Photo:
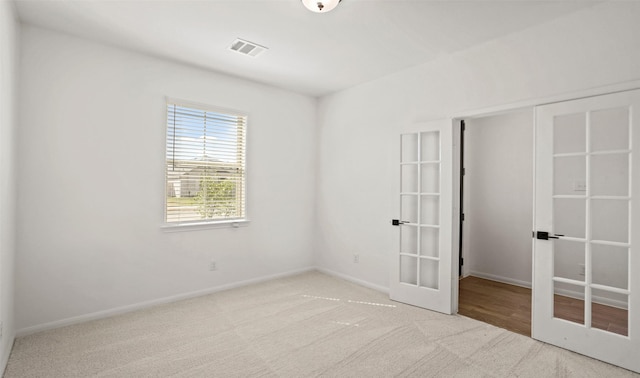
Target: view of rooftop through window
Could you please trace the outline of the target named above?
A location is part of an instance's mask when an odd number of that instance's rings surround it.
[[[245,218],[245,133],[247,117],[243,115],[223,113],[218,111],[174,103],[167,104],[166,191],[165,222],[170,223],[186,223],[207,221],[238,220]]]

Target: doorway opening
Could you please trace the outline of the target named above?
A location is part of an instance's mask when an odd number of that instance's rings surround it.
[[[532,107],[486,116],[466,118],[460,125],[460,201],[459,258],[458,313],[527,336],[531,337],[532,309],[533,218],[534,156],[534,120]],[[594,298],[590,320],[594,328],[601,329],[624,336],[628,336],[628,316],[626,306],[613,304],[610,297]],[[579,324],[585,321],[584,299],[570,291],[554,288],[554,317]],[[581,253],[573,254],[579,257],[562,259],[561,250],[554,262],[557,271],[576,280],[584,279],[585,262],[580,259]],[[570,190],[577,193],[585,192],[586,181],[573,179]],[[559,168],[558,175],[573,177]],[[557,222],[556,231],[563,229],[564,223]],[[561,214],[572,214],[564,208]],[[617,256],[609,254],[609,260]]]
[[[460,126],[460,223],[459,238],[460,252],[458,313],[527,336],[531,336],[532,235],[533,219],[533,108],[525,108],[499,114],[465,119]]]

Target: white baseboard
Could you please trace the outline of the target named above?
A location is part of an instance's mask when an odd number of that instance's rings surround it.
[[[529,282],[516,280],[509,278],[493,275],[475,271],[470,271],[469,275],[490,280],[514,285],[528,288],[532,288],[532,284]],[[628,307],[627,303],[617,300],[600,296],[592,296],[593,302],[600,304],[623,309],[627,309]],[[584,295],[574,291],[563,289],[556,289],[556,294],[567,297],[584,300]]]
[[[322,273],[340,278],[357,284],[389,295],[389,288],[366,281],[350,276],[340,273],[327,269],[319,267],[316,267],[316,270]]]
[[[0,376],[4,377],[4,373],[6,369],[10,355],[12,351],[16,336],[15,337],[15,333],[10,335],[3,335],[3,337],[9,337],[9,343],[8,341],[5,345],[5,349],[3,351],[3,355],[1,356],[0,365]]]
[[[592,302],[612,307],[623,309],[628,309],[628,304],[624,302],[617,300],[605,297],[599,296],[592,296]],[[582,293],[564,289],[556,289],[555,291],[557,295],[565,296],[576,299],[584,300],[584,294]]]
[[[33,326],[20,329],[16,331],[16,337],[20,337],[39,332],[105,318],[148,308],[155,306],[192,298],[258,283],[271,280],[295,275],[316,270],[315,266],[301,269],[275,274],[218,286],[202,290],[166,297],[134,304],[91,313]]]
[[[490,280],[499,282],[513,285],[528,288],[532,288],[531,282],[516,280],[511,278],[494,275],[475,271],[469,271],[469,275]]]

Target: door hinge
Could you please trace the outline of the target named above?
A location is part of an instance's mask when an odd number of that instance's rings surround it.
[[[461,215],[461,220],[464,221],[465,221],[465,215],[463,212]]]
[[[464,259],[462,258],[460,258],[460,265],[464,265]]]
[[[466,175],[466,168],[462,168],[462,176]]]

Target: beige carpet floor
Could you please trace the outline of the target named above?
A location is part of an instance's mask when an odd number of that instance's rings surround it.
[[[17,339],[5,374],[6,378],[21,377],[307,377],[311,376],[346,377],[636,377],[640,375],[461,316],[449,316],[390,301],[386,295],[322,273],[311,272],[109,318],[39,333]]]

